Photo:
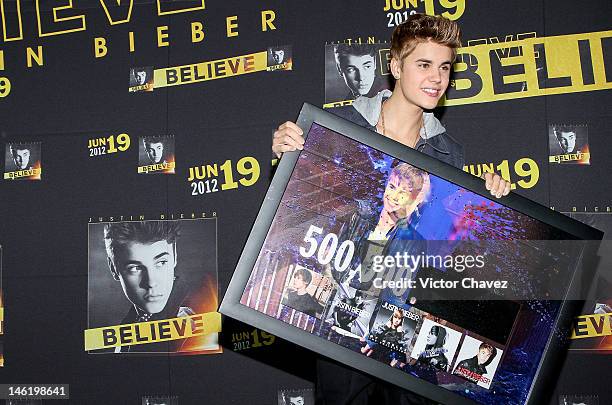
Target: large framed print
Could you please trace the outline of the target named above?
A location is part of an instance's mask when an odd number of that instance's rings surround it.
[[[297,122],[305,134],[304,149],[283,155],[221,305],[221,313],[262,329],[338,361],[444,404],[544,404],[563,356],[571,318],[577,313],[589,280],[580,264],[591,258],[603,233],[513,193],[501,199],[492,198],[485,188],[484,181],[430,157],[305,103]]]

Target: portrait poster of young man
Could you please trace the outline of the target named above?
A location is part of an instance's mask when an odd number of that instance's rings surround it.
[[[130,325],[142,323],[150,326],[152,322],[191,316],[215,311],[218,305],[216,255],[216,218],[210,218],[184,220],[159,220],[89,223],[89,297],[88,316],[90,329],[118,325]],[[101,352],[128,353],[210,353],[219,351],[217,332],[205,335],[156,342],[122,345]],[[194,319],[190,318],[190,327],[194,326]]]

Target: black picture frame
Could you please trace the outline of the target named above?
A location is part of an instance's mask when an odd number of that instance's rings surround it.
[[[359,370],[438,402],[446,404],[477,404],[477,402],[371,359],[334,343],[330,342],[241,304],[241,298],[270,227],[300,154],[296,151],[284,154],[280,162],[242,253],[220,307],[220,313],[249,324]],[[489,199],[491,194],[486,190],[484,181],[445,163],[407,147],[384,136],[373,136],[372,132],[355,124],[305,102],[298,117],[297,124],[307,137],[311,126],[315,123],[449,181]],[[498,202],[503,205],[574,236],[577,239],[597,241],[602,239],[602,232],[512,192]],[[545,404],[554,386],[554,377],[559,370],[566,351],[563,343],[549,337],[525,404]],[[582,302],[568,299],[562,302],[554,327],[560,329],[570,325],[572,319],[580,310]],[[566,297],[578,297],[577,291],[588,286],[580,284],[589,283],[588,277],[581,278],[576,270],[566,292]],[[592,243],[591,248],[598,248]]]

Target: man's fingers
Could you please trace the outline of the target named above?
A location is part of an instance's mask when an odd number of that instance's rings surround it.
[[[490,173],[485,173],[484,176],[485,182],[485,186],[487,190],[491,190],[492,184],[492,174]]]
[[[303,148],[302,144],[290,135],[286,134],[282,139],[282,144],[288,145],[293,147],[295,149],[293,150],[298,149],[302,150]]]
[[[511,183],[509,182],[504,182],[506,183],[504,188],[503,193],[502,195],[504,196],[508,195],[511,190]]]
[[[280,129],[279,127],[279,129],[275,131],[273,136],[273,140],[279,140],[286,143],[284,139],[285,137],[289,137],[295,141],[296,145],[303,145],[304,143],[304,138],[298,133],[294,130],[290,128]]]
[[[286,121],[286,122],[282,124],[279,126],[279,130],[286,129],[284,128],[290,129],[294,131],[301,136],[303,135],[303,132],[301,128],[294,123],[290,121]]]
[[[293,128],[288,124],[291,124],[299,129],[295,124],[289,122],[280,126],[273,134],[272,151],[280,158],[281,154],[285,152],[299,150],[303,150],[304,138]]]
[[[491,190],[491,194],[499,198],[501,196],[501,192],[499,189],[501,178],[500,176],[496,175],[494,175],[492,179]]]
[[[503,196],[508,195],[511,189],[511,183],[501,178],[498,174],[490,173],[484,173],[482,177],[485,181],[485,186],[488,191],[494,196],[498,198]]]

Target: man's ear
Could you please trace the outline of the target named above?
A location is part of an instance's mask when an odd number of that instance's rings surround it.
[[[391,72],[396,81],[397,80],[400,79],[401,71],[401,62],[394,57],[395,58],[392,58],[390,62]]]
[[[109,271],[110,271],[112,276],[114,280],[119,281],[119,275],[117,270],[112,261],[110,257],[107,257],[107,262],[109,267]]]

